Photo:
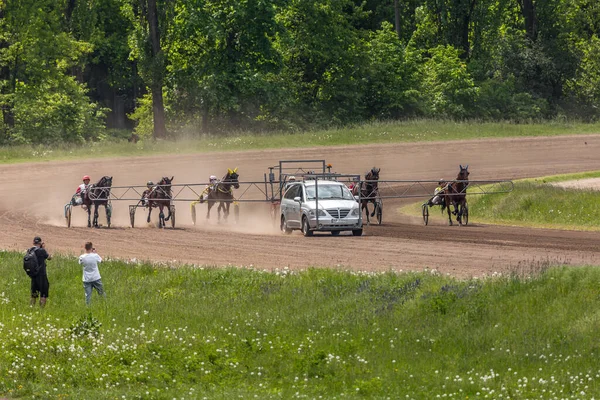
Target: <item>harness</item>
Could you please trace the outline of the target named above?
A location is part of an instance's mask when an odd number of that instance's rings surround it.
[[[233,194],[233,187],[231,183],[227,183],[227,188],[225,188],[225,186],[226,182],[220,182],[220,183],[216,185],[216,190],[222,193],[227,194]]]

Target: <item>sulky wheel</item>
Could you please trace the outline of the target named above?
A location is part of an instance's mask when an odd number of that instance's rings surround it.
[[[468,207],[466,203],[465,203],[464,207],[462,211],[462,221],[464,225],[468,225],[469,215],[468,211]]]
[[[175,207],[176,206],[172,205],[170,207],[171,219],[170,217],[171,223],[171,227],[174,228],[175,228],[175,220],[176,212]]]
[[[428,224],[429,212],[429,207],[427,204],[423,204],[422,207],[422,214],[424,223],[427,227]]]
[[[234,204],[234,219],[236,224],[239,223],[239,205],[236,201]]]
[[[131,206],[129,207],[130,221],[131,227],[134,228],[135,224],[135,218],[136,206]]]
[[[378,224],[381,225],[382,223],[382,203],[380,199],[377,203],[376,217],[377,217]]]
[[[65,215],[67,226],[68,227],[72,226],[71,225],[72,209],[72,207],[69,203],[65,208]]]
[[[191,214],[193,225],[196,225],[196,209],[195,204],[193,204],[189,207],[191,208]]]

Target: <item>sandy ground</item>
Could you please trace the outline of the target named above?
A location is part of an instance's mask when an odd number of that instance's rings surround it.
[[[175,183],[205,182],[210,174],[223,175],[228,168],[239,167],[240,181],[263,181],[267,167],[286,159],[327,159],[337,172],[363,174],[373,166],[381,167],[381,180],[454,178],[460,165],[468,164],[472,180],[521,178],[600,169],[600,135],[507,139],[290,149],[185,155],[37,163],[0,166],[0,248],[24,250],[35,235],[42,235],[50,251],[79,255],[84,241],[92,240],[102,255],[122,258],[221,266],[232,265],[270,269],[279,268],[335,267],[370,271],[435,269],[459,277],[482,276],[533,263],[600,264],[599,233],[503,227],[477,224],[477,215],[471,215],[469,227],[435,225],[424,227],[420,219],[401,216],[396,211],[403,200],[386,200],[384,210],[384,225],[366,227],[364,237],[319,235],[306,239],[296,232],[290,236],[283,236],[270,222],[268,204],[240,204],[240,223],[217,223],[215,216],[207,223],[204,218],[205,204],[198,207],[200,226],[192,226],[188,202],[177,203],[177,227],[160,230],[145,223],[144,209],[137,210],[136,228],[129,228],[128,205],[136,201],[114,201],[113,228],[85,229],[86,215],[80,208],[74,209],[74,227],[66,228],[62,209],[78,185],[83,174],[90,174],[94,182],[102,175],[113,175],[113,186],[142,185],[148,180],[158,181],[161,176],[175,176]],[[260,198],[261,194],[253,187],[248,197]],[[192,193],[182,193],[182,198],[193,197]]]
[[[583,189],[600,190],[600,178],[587,178],[585,179],[581,179],[552,183],[552,185],[565,188],[574,189]]]

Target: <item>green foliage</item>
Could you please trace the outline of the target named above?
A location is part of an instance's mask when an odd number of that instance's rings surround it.
[[[90,103],[82,86],[72,77],[66,76],[57,81],[43,83],[39,85],[28,85],[23,82],[18,82],[10,103],[16,121],[15,125],[10,131],[11,141],[17,143],[39,143],[44,144],[66,142],[74,143],[97,139],[102,132],[104,110],[99,108],[96,104]]]
[[[597,35],[593,35],[590,41],[580,43],[581,59],[581,63],[577,72],[577,76],[573,80],[569,82],[569,86],[575,96],[581,100],[585,104],[592,106],[597,110],[600,106],[600,40]],[[596,110],[596,115],[599,113]]]
[[[512,0],[423,0],[391,1],[325,0],[317,2],[297,0],[244,1],[222,0],[110,0],[80,1],[25,0],[0,2],[0,142],[11,143],[103,140],[102,128],[131,129],[135,124],[137,133],[147,137],[150,131],[162,135],[162,114],[149,116],[167,103],[166,123],[173,138],[239,131],[293,131],[345,126],[366,121],[412,117],[528,121],[558,118],[593,120],[599,117],[600,2],[589,0],[516,1]],[[153,49],[148,5],[156,3],[160,49]],[[153,93],[159,103],[154,107],[147,93]],[[392,25],[398,5],[398,26]]]
[[[9,124],[4,140],[20,143],[25,142],[48,143],[64,141],[74,142],[96,138],[101,128],[104,110],[88,100],[85,87],[72,76],[65,75],[66,70],[80,68],[82,56],[91,50],[89,43],[75,40],[65,32],[60,32],[61,10],[56,2],[48,0],[26,0],[21,2],[8,3],[5,10],[7,17],[4,21],[4,46],[0,46],[0,66],[6,73],[6,80],[0,83],[0,105],[4,110],[5,115],[10,114],[14,121]]]
[[[367,85],[365,98],[366,106],[372,116],[380,119],[399,118],[414,115],[418,113],[419,92],[415,89],[420,81],[417,75],[418,66],[415,55],[405,48],[398,39],[393,26],[388,23],[383,23],[381,29],[371,34],[370,40],[367,45],[369,60],[367,76]]]
[[[134,112],[127,116],[132,120],[136,122],[136,126],[134,132],[141,138],[151,138],[153,134],[153,125],[152,102],[152,98],[151,94],[147,93],[142,97],[138,100],[138,104]]]
[[[102,324],[90,312],[86,315],[81,317],[78,321],[72,324],[70,328],[72,335],[78,338],[85,337],[98,337],[100,333],[100,328]]]
[[[534,265],[488,279],[458,280],[429,273],[393,273],[363,274],[325,269],[313,269],[297,273],[288,270],[267,272],[246,269],[150,266],[109,260],[100,267],[108,297],[101,302],[95,295],[87,309],[81,284],[81,269],[75,258],[58,256],[48,263],[51,295],[45,310],[28,307],[28,279],[17,266],[22,254],[0,252],[0,272],[4,278],[0,286],[0,369],[0,394],[6,397],[46,398],[59,397],[108,399],[118,397],[151,398],[245,398],[342,397],[352,399],[390,397],[473,397],[506,392],[518,398],[599,396],[596,372],[598,351],[594,333],[600,328],[597,309],[600,272],[595,268],[552,268]]]
[[[467,70],[466,65],[459,57],[460,51],[450,46],[439,46],[429,50],[429,55],[423,65],[422,98],[425,108],[425,112],[430,116],[438,116],[452,118],[463,118],[469,116],[477,100],[478,90],[475,86],[472,78]]]

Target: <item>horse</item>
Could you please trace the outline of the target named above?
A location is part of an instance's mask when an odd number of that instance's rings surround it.
[[[452,214],[456,215],[458,223],[462,226],[462,218],[465,208],[467,207],[466,192],[468,185],[468,177],[470,173],[468,170],[468,165],[465,167],[459,165],[460,170],[455,181],[448,184],[444,192],[444,204],[442,208],[442,213],[446,206],[449,220],[449,225],[453,225],[452,218]],[[454,209],[452,213],[450,211],[450,205],[453,205]]]
[[[233,189],[239,189],[239,175],[237,172],[237,168],[234,169],[228,169],[227,173],[220,182],[217,183],[204,199],[199,202],[203,203],[204,201],[208,202],[208,208],[206,217],[207,221],[210,217],[210,212],[215,202],[219,202],[218,210],[218,219],[220,222],[222,209],[224,212],[224,219],[227,220],[231,203],[234,202]]]
[[[366,209],[367,225],[370,225],[370,217],[375,216],[377,209],[377,205],[376,201],[379,194],[378,189],[378,184],[380,168],[373,167],[365,176],[365,181],[360,183],[359,185],[355,185],[352,189],[352,194],[357,197],[360,189],[361,207],[361,212]],[[369,217],[368,203],[373,203],[374,207],[373,211]]]
[[[147,219],[147,223],[151,223],[151,216],[152,208],[159,207],[159,228],[164,228],[165,224],[171,217],[171,201],[172,197],[171,186],[174,176],[170,177],[172,178],[164,177],[159,181],[157,186],[153,189],[151,191],[147,199],[148,200],[147,204],[149,211]],[[169,212],[166,219],[163,210],[166,206]]]
[[[97,228],[98,226],[98,207],[102,205],[105,207],[107,223],[110,227],[111,208],[109,204],[112,181],[112,176],[103,176],[96,184],[90,185],[83,198],[83,205],[87,206],[88,220],[88,227],[92,227],[91,218],[91,214],[92,204],[94,207],[94,211],[93,226]]]

